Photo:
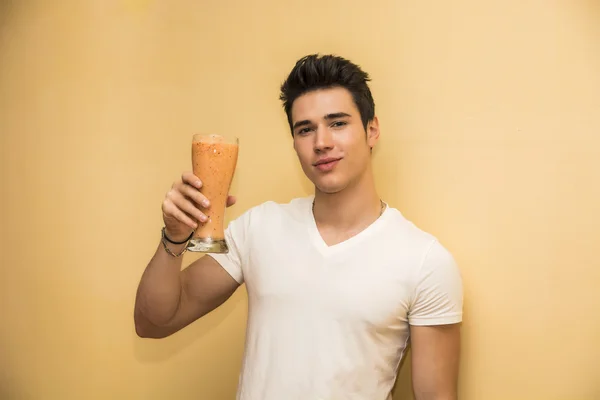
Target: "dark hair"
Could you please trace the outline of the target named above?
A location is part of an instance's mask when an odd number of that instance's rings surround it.
[[[315,90],[336,87],[343,87],[350,92],[359,111],[363,125],[366,130],[368,122],[374,119],[375,107],[373,98],[367,83],[370,79],[368,74],[357,65],[339,56],[314,54],[300,58],[281,87],[280,99],[282,101],[293,136],[291,111],[294,101],[303,94]]]

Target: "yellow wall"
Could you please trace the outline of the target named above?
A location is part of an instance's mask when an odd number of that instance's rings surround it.
[[[132,308],[139,276],[157,245],[161,226],[160,204],[173,179],[190,166],[190,138],[197,131],[235,133],[241,137],[241,150],[234,190],[240,201],[228,213],[233,218],[251,206],[270,199],[282,201],[311,192],[297,164],[278,97],[278,85],[297,58],[311,52],[335,52],[360,63],[370,74],[383,136],[373,162],[382,196],[424,229],[438,236],[459,260],[464,276],[466,301],[460,387],[460,400],[591,400],[600,398],[600,264],[597,252],[600,246],[600,4],[593,0],[545,1],[421,1],[379,0],[355,5],[344,0],[263,1],[18,1],[0,0],[0,128],[1,138],[0,399],[233,399],[243,346],[246,301],[243,289],[220,309],[176,335],[163,341],[139,340],[133,331]],[[410,399],[409,365],[404,364],[395,399]]]

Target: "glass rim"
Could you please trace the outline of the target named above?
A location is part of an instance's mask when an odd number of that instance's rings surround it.
[[[239,137],[235,135],[222,134],[214,133],[195,133],[192,137],[192,142],[216,143],[215,142],[219,143],[238,144],[239,142]],[[222,138],[216,141],[215,138]]]

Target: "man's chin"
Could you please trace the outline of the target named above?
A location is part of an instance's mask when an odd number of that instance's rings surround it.
[[[340,185],[328,185],[320,183],[319,184],[315,183],[315,185],[316,189],[322,193],[327,194],[334,194],[339,192],[343,190],[343,187]]]

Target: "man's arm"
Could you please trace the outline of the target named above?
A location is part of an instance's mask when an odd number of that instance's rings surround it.
[[[430,247],[423,262],[418,277],[414,300],[409,311],[411,342],[413,386],[416,400],[457,400],[457,384],[459,369],[460,337],[460,323],[462,319],[463,291],[460,271],[452,255],[436,240]]]
[[[460,324],[447,324],[449,325],[411,326],[412,375],[415,400],[454,400],[458,399],[457,386],[459,366],[460,340]]]
[[[181,259],[168,255],[160,245],[156,253],[145,270],[138,287],[135,304],[134,317],[136,333],[141,337],[148,338],[163,338],[173,334],[216,308],[228,299],[235,291],[240,284],[223,269],[216,260],[209,256],[205,256],[193,262],[190,266],[181,271]],[[181,249],[172,249],[177,252]]]
[[[180,180],[174,183],[166,195],[162,205],[163,219],[165,223],[165,236],[171,238],[174,242],[160,244],[145,270],[139,283],[135,301],[134,318],[136,332],[140,337],[161,338],[171,335],[216,308],[230,297],[243,280],[239,259],[239,255],[230,253],[221,261],[229,263],[227,271],[211,256],[203,256],[181,272],[182,262],[181,257],[173,256],[183,251],[186,245],[184,242],[190,231],[196,229],[199,223],[208,219],[202,210],[210,205],[207,199],[200,191],[202,184],[198,177],[189,172],[184,172]],[[243,241],[243,229],[234,235],[228,227],[226,231],[227,239],[233,250],[237,249],[236,242]],[[228,195],[226,207],[235,204],[236,198]],[[169,255],[163,244],[171,251]]]

